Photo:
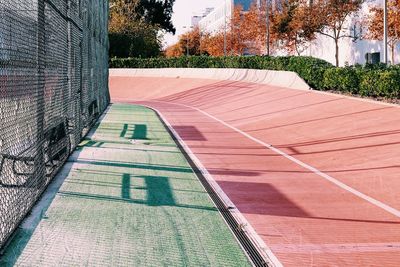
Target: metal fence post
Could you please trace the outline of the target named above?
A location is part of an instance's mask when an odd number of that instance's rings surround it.
[[[45,0],[38,0],[37,7],[37,75],[37,99],[36,108],[37,116],[36,123],[37,127],[36,132],[36,139],[37,141],[36,146],[35,168],[35,177],[37,177],[37,181],[34,183],[40,188],[45,178],[45,171],[43,150],[44,136],[44,127],[45,105],[44,93],[45,87],[45,61],[46,63],[45,54],[46,54],[45,43],[46,34],[45,31]]]
[[[266,53],[269,57],[270,54],[270,17],[269,10],[270,6],[269,4],[269,0],[266,0],[266,51],[267,49]]]
[[[384,49],[383,53],[384,61],[385,64],[388,64],[388,24],[387,26],[388,18],[388,11],[387,0],[384,0],[384,36],[383,40],[384,44]]]

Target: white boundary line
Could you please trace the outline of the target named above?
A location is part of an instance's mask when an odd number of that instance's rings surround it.
[[[335,96],[344,99],[355,100],[361,102],[369,103],[372,104],[376,104],[385,106],[389,107],[400,108],[400,106],[399,104],[391,103],[373,99],[354,96],[337,93],[325,91],[321,91],[314,89],[310,89],[309,91],[314,93],[331,96]],[[294,88],[290,88],[288,89],[292,89]]]
[[[235,219],[263,257],[267,262],[272,264],[273,267],[283,267],[283,266],[278,259],[271,250],[259,236],[251,225],[247,220],[241,213],[221,188],[212,176],[197,157],[187,145],[165,117],[162,114],[159,110],[151,106],[140,103],[137,104],[148,108],[153,110],[157,113],[188,155],[200,171],[207,181],[223,202],[225,206],[233,216]]]
[[[166,103],[174,105],[183,106],[195,110],[212,119],[235,131],[240,134],[257,143],[279,154],[293,162],[323,178],[328,181],[366,201],[378,207],[399,218],[400,218],[400,211],[386,204],[363,193],[351,187],[327,174],[320,171],[314,167],[303,162],[287,154],[281,150],[270,145],[231,125],[198,108],[182,104],[168,102],[162,101],[152,100],[149,102],[155,102]]]

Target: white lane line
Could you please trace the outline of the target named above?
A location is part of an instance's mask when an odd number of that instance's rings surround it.
[[[266,261],[271,264],[275,267],[283,267],[283,266],[278,259],[257,233],[251,225],[247,220],[241,213],[221,188],[212,176],[204,166],[198,158],[175,130],[169,122],[163,115],[160,111],[153,107],[145,104],[139,103],[141,105],[149,108],[153,110],[158,114],[186,152],[200,171],[207,181],[218,195],[224,203],[225,206],[234,217],[238,224],[242,226],[242,229],[246,234]],[[238,241],[239,245],[241,243]],[[241,248],[245,251],[243,247]]]
[[[274,252],[285,253],[310,253],[314,254],[321,253],[341,253],[339,254],[348,253],[360,253],[383,252],[400,252],[400,243],[344,243],[342,244],[286,244],[277,244],[273,245]]]
[[[287,154],[279,149],[272,146],[273,145],[268,144],[233,126],[220,119],[219,119],[208,113],[198,108],[190,106],[184,104],[174,103],[163,101],[152,100],[149,102],[155,102],[164,103],[181,106],[195,110],[212,119],[237,132],[242,135],[259,144],[279,154],[293,162],[314,173],[330,182],[347,191],[359,197],[397,217],[400,218],[400,211],[388,205],[365,194],[328,175],[309,165]]]

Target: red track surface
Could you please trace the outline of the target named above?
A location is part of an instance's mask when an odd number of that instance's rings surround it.
[[[158,109],[179,134],[281,262],[284,266],[400,266],[400,108],[387,105],[356,100],[340,96],[239,82],[166,78],[134,78],[110,77],[111,96],[114,102],[142,103]],[[272,150],[250,139],[247,135],[273,146]],[[289,156],[277,153],[275,148]],[[329,182],[330,177],[339,183]]]

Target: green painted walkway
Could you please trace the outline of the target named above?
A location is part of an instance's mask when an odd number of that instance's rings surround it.
[[[29,218],[22,226],[0,262],[0,266],[195,266],[248,266],[249,262],[225,223],[185,159],[154,112],[142,107],[118,104],[112,106],[94,133],[81,144],[47,194],[33,215],[41,214],[38,218]],[[56,188],[58,182],[62,187]]]

